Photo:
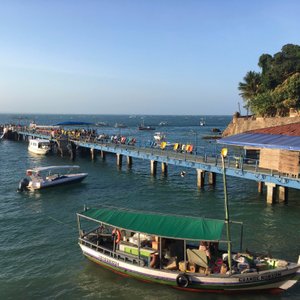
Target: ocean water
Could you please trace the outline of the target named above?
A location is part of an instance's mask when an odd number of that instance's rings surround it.
[[[161,175],[158,167],[157,177],[150,176],[150,162],[134,159],[132,168],[128,168],[125,163],[121,169],[117,168],[115,156],[109,154],[104,162],[99,157],[93,162],[89,156],[77,156],[74,163],[80,165],[82,171],[90,173],[84,182],[79,184],[40,191],[20,193],[16,191],[19,181],[24,177],[26,169],[31,167],[72,163],[68,157],[62,158],[53,154],[44,157],[33,155],[28,152],[26,142],[2,140],[0,144],[0,229],[0,299],[189,299],[232,299],[233,296],[209,294],[196,294],[177,290],[164,286],[149,284],[115,274],[96,265],[84,258],[77,243],[78,236],[76,218],[76,213],[82,210],[84,205],[95,207],[102,204],[160,212],[219,218],[224,218],[223,188],[221,176],[217,176],[217,183],[215,187],[207,185],[200,191],[196,186],[196,175],[194,170],[186,169],[186,176],[182,179],[179,167],[169,166],[167,178]],[[270,253],[275,257],[296,261],[300,252],[300,234],[299,225],[300,206],[299,191],[289,190],[289,202],[284,204],[267,205],[264,195],[257,194],[257,186],[255,182],[228,177],[228,186],[230,213],[231,219],[244,222],[244,248],[262,252]],[[203,116],[143,116],[144,124],[156,126],[158,131],[165,132],[169,141],[195,144],[206,149],[217,150],[215,142],[202,139],[203,136],[210,134],[212,128],[224,129],[230,121],[231,116],[205,116],[207,126],[199,127],[199,121]],[[84,116],[72,115],[0,115],[0,123],[28,124],[33,119],[39,124],[52,124],[68,120],[78,120],[88,122],[107,122],[112,126],[97,128],[98,133],[117,134],[135,136],[138,141],[144,142],[152,139],[153,132],[138,132],[137,127],[141,122],[141,116],[125,116],[103,115]],[[300,299],[300,283],[288,291],[276,296],[267,294],[243,295],[243,299]],[[117,129],[112,127],[116,122],[127,124],[129,128]],[[168,121],[168,126],[158,127],[160,121]]]

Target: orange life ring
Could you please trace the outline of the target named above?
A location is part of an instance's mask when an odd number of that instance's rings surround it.
[[[115,228],[112,232],[112,235],[116,235],[115,243],[118,244],[121,240],[121,234],[120,230],[116,229]]]

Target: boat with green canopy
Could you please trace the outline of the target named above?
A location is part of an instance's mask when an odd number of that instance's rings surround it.
[[[137,211],[103,206],[105,207],[86,209],[82,212],[77,214],[80,237],[79,244],[85,256],[92,261],[116,272],[151,282],[164,284],[181,289],[196,291],[237,292],[255,290],[274,290],[287,289],[297,281],[292,280],[300,266],[299,264],[262,257],[254,257],[247,253],[238,252],[232,256],[233,272],[228,271],[228,253],[221,250],[221,244],[227,244],[227,240],[222,238],[224,234],[225,220],[219,220]],[[210,256],[205,250],[199,249],[199,244],[202,240],[210,244]],[[242,223],[236,222],[230,222],[241,226],[241,238],[242,236]]]
[[[297,263],[291,262],[280,259],[274,259],[265,255],[257,255],[242,251],[243,223],[230,220],[229,216],[226,181],[226,175],[224,159],[228,153],[225,147],[221,153],[223,169],[225,216],[224,220],[211,219],[128,210],[110,207],[92,208],[77,214],[79,234],[79,244],[84,255],[96,263],[119,273],[146,281],[168,285],[173,287],[192,291],[223,292],[276,291],[282,291],[288,289],[297,282],[296,278],[300,268],[300,256]],[[232,248],[231,230],[235,224],[240,226],[239,249],[234,252]]]

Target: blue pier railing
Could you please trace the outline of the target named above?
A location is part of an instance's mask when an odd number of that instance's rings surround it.
[[[80,147],[86,148],[128,156],[145,160],[152,160],[186,168],[198,169],[209,172],[220,174],[222,173],[222,168],[220,152],[217,148],[208,150],[203,147],[195,147],[191,153],[175,151],[171,148],[162,149],[158,147],[153,143],[149,142],[144,143],[136,142],[133,144],[124,144],[112,142],[110,139],[105,139],[99,140],[93,137],[85,137],[75,138],[69,137],[69,141]],[[300,178],[286,174],[282,174],[272,170],[260,168],[258,159],[251,159],[240,156],[229,155],[225,160],[226,174],[230,176],[252,180],[259,182],[265,182],[292,188],[300,189]],[[57,137],[52,137],[48,135],[33,132],[23,131],[18,131],[18,134],[23,136],[49,139],[55,141]]]

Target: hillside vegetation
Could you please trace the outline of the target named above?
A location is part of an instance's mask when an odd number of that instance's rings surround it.
[[[255,115],[264,117],[283,116],[288,116],[290,109],[300,110],[300,46],[291,44],[287,44],[282,47],[281,51],[273,55],[267,54],[262,54],[259,59],[258,66],[261,68],[261,72],[249,71],[243,79],[243,82],[240,82],[238,88],[245,103],[245,107]]]

